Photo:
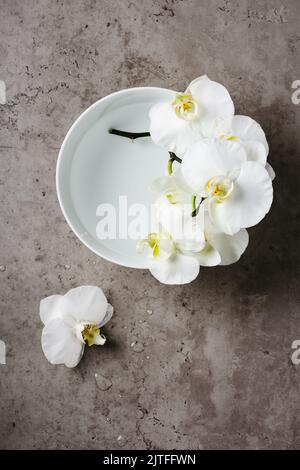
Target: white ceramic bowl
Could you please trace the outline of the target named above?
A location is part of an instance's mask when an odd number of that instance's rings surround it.
[[[56,175],[57,194],[62,211],[71,229],[85,245],[98,255],[110,261],[124,266],[136,268],[146,268],[146,261],[144,256],[136,252],[136,240],[118,238],[101,240],[97,237],[96,228],[99,221],[96,211],[99,204],[108,203],[116,207],[118,220],[119,196],[127,196],[128,204],[141,203],[149,208],[155,197],[148,189],[150,184],[155,178],[165,174],[168,156],[166,151],[154,145],[150,137],[136,139],[135,141],[109,134],[108,129],[113,128],[134,132],[148,131],[150,126],[148,114],[150,107],[156,102],[172,98],[175,92],[166,89],[151,87],[142,87],[122,90],[107,96],[95,103],[79,116],[66,135],[58,156]]]

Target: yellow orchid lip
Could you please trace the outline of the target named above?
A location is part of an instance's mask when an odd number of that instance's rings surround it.
[[[234,186],[234,185],[233,181],[229,178],[225,176],[216,176],[214,177],[213,177],[206,183],[205,190],[208,195],[215,198],[216,202],[220,203],[224,201],[225,199],[229,197],[233,190]]]
[[[89,345],[87,346],[92,346],[95,342],[95,338],[100,335],[100,328],[96,328],[98,327],[95,325],[89,324],[85,326],[81,333],[84,341]]]
[[[177,93],[174,99],[171,103],[176,114],[179,118],[187,120],[191,120],[195,119],[197,115],[198,107],[197,103],[194,99],[191,93]]]
[[[140,241],[139,244],[139,248],[142,249],[147,244],[151,250],[152,257],[155,259],[166,259],[172,255],[175,252],[176,248],[171,236],[171,235],[164,231],[157,233],[155,232],[149,233],[147,238]]]
[[[86,322],[77,325],[76,328],[76,333],[81,342],[90,346],[95,345],[93,344],[99,345],[103,345],[106,341],[106,339],[104,335],[100,333],[100,329],[97,325]]]

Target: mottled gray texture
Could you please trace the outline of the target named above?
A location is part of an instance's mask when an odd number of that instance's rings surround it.
[[[300,337],[299,232],[299,190],[300,186],[299,143],[300,108],[291,102],[291,83],[300,77],[299,61],[300,47],[299,19],[300,4],[299,0],[98,0],[1,0],[0,79],[6,82],[7,104],[0,105],[0,191],[1,201],[0,264],[7,267],[0,272],[0,336],[7,344],[7,365],[0,365],[0,448],[26,448],[153,449],[234,448],[299,448],[300,368],[291,363],[291,342]],[[262,123],[270,143],[270,160],[277,173],[272,211],[260,225],[250,231],[250,246],[240,263],[227,267],[203,269],[199,279],[187,286],[170,287],[159,284],[148,272],[122,268],[100,259],[80,243],[67,226],[59,207],[55,189],[55,167],[59,147],[70,125],[81,112],[97,99],[120,88],[149,85],[184,89],[190,80],[204,73],[228,86],[239,113],[247,113]],[[106,347],[88,350],[78,368],[71,371],[62,366],[51,366],[44,357],[40,346],[41,324],[38,313],[40,298],[86,283],[102,286],[115,310],[115,316],[105,329],[108,340]],[[144,352],[135,352],[129,347],[134,340],[144,343]]]

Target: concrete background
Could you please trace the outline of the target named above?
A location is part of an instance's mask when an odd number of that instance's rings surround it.
[[[292,341],[300,339],[299,230],[299,181],[300,108],[291,102],[292,82],[299,79],[300,34],[299,29],[300,2],[296,0],[118,0],[58,0],[1,0],[0,79],[6,83],[7,103],[0,106],[0,212],[1,216],[0,247],[0,338],[7,344],[7,365],[0,365],[0,447],[6,449],[27,448],[150,449],[238,449],[299,448],[300,367],[291,363]],[[60,211],[55,190],[55,167],[59,147],[70,125],[81,112],[100,97],[124,87],[150,85],[184,89],[190,80],[204,73],[226,85],[235,101],[237,112],[250,115],[263,125],[270,143],[270,161],[277,173],[272,211],[259,226],[250,230],[250,245],[242,260],[234,266],[202,269],[202,276],[190,285],[179,287],[161,286],[149,273],[118,267],[97,257],[81,244],[69,229]],[[85,283],[101,285],[115,309],[115,316],[105,329],[108,340],[106,347],[89,349],[77,369],[69,370],[62,366],[51,366],[44,357],[40,345],[42,327],[38,313],[40,298],[55,293],[64,293],[71,288]],[[143,351],[136,353],[130,346],[133,341],[143,342]]]

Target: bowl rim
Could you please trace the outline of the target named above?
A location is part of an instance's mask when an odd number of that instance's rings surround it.
[[[55,178],[56,190],[60,208],[67,223],[70,228],[82,244],[98,256],[103,259],[117,265],[129,268],[138,269],[147,269],[147,266],[137,266],[132,263],[123,263],[111,258],[108,256],[101,253],[91,246],[89,242],[82,237],[75,228],[71,219],[67,213],[67,211],[64,206],[59,183],[59,177],[62,164],[63,154],[68,140],[74,129],[86,115],[101,102],[102,103],[115,96],[137,91],[139,92],[148,91],[162,91],[170,93],[176,93],[176,91],[162,87],[145,86],[141,87],[134,87],[122,89],[104,96],[92,104],[79,115],[72,124],[64,138],[59,151],[56,164],[56,174]]]

